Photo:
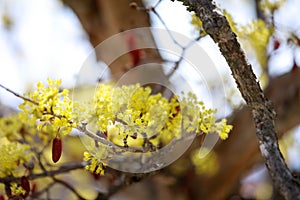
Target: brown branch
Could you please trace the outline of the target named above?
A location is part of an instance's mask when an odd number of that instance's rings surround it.
[[[236,36],[232,31],[226,18],[218,13],[216,7],[211,0],[180,0],[187,6],[189,11],[195,11],[196,15],[202,20],[204,30],[211,36],[215,43],[217,43],[231,70],[232,74],[241,93],[248,106],[250,107],[255,122],[257,135],[262,156],[263,156],[270,174],[275,185],[285,199],[300,199],[300,193],[298,184],[296,183],[283,158],[279,150],[278,145],[277,137],[274,126],[275,111],[272,105],[265,97],[262,91],[250,64],[247,61],[245,55],[238,42]]]
[[[77,199],[83,200],[86,199],[82,197],[75,189],[76,188],[74,188],[68,183],[62,180],[58,179],[54,177],[52,177],[53,181],[55,181],[55,183],[58,183],[69,189],[71,191],[76,195]]]
[[[153,173],[139,174],[126,174],[124,173],[120,175],[120,178],[118,182],[116,181],[118,183],[109,187],[108,193],[104,195],[102,195],[103,199],[109,199],[115,194],[116,194],[121,190],[131,185],[139,182],[143,180],[148,177],[152,176],[158,172],[151,172]]]
[[[258,19],[262,19],[263,21],[267,22],[266,17],[263,10],[262,10],[260,6],[261,0],[253,0],[255,5],[255,7],[256,15]]]
[[[24,99],[22,100],[30,102],[36,105],[37,105],[39,104],[31,99],[25,97],[21,95],[6,87],[1,84],[0,83],[0,87],[6,90],[19,98]]]
[[[46,187],[41,190],[37,192],[34,192],[30,197],[34,199],[39,199],[37,198],[43,194],[43,193],[47,192],[48,195],[50,189],[55,185],[55,182],[51,182],[51,183],[46,186]]]
[[[82,169],[89,163],[87,162],[79,162],[75,163],[69,163],[58,168],[59,169],[46,171],[40,173],[28,175],[30,176],[26,177],[30,180],[52,176],[68,172],[74,170],[78,169]],[[3,177],[5,178],[0,178],[0,183],[5,183],[17,181],[21,179],[21,177]]]
[[[86,126],[87,124],[82,123],[82,126],[79,127],[79,130],[87,136],[96,141],[97,142],[99,142],[115,150],[113,151],[116,152],[127,152],[142,153],[151,152],[151,148],[150,150],[146,148],[133,147],[127,146],[121,146],[114,143],[102,137],[90,132],[90,131],[86,129]]]
[[[263,162],[258,146],[259,145],[255,134],[256,131],[253,119],[249,108],[245,106],[244,107],[234,112],[230,118],[230,122],[229,123],[233,125],[233,129],[230,133],[229,139],[218,143],[214,148],[214,151],[218,156],[219,169],[215,175],[211,176],[196,176],[191,184],[196,186],[205,185],[205,187],[198,187],[193,188],[193,198],[196,199],[200,198],[207,199],[227,199],[233,194],[238,194],[238,190],[240,181],[255,164]],[[275,127],[279,138],[300,123],[299,112],[300,114],[300,68],[275,78],[271,79],[268,86],[264,92],[267,97],[273,102],[277,114],[275,123]]]

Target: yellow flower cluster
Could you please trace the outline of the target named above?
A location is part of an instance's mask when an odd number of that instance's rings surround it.
[[[168,124],[178,111],[174,107],[179,106],[174,97],[171,103],[165,98],[160,95],[162,94],[151,95],[151,89],[148,87],[145,88],[138,85],[134,85],[118,87],[113,87],[109,85],[100,85],[96,92],[94,103],[95,107],[98,129],[103,132],[106,132],[109,140],[119,145],[124,145],[124,139],[127,138],[127,145],[141,147],[147,137],[150,141],[151,136],[152,138],[151,142],[156,142],[153,140],[157,140],[156,133],[161,132],[164,127]]]
[[[54,80],[48,79],[48,86],[46,87],[43,83],[39,82],[37,85],[37,90],[26,96],[34,102],[26,101],[19,106],[19,108],[24,111],[21,114],[21,119],[27,123],[34,125],[38,121],[38,131],[46,133],[51,136],[61,135],[65,135],[71,132],[72,128],[77,125],[72,121],[72,113],[73,105],[72,101],[68,98],[68,90],[65,89],[61,91],[59,89],[60,83],[61,85],[61,80]]]
[[[85,169],[93,173],[97,174],[104,175],[104,168],[107,166],[101,162],[97,159],[91,154],[88,152],[84,152],[84,156],[83,160],[87,162],[89,162],[89,164],[85,166]]]
[[[20,129],[21,131],[23,124],[24,123],[20,123],[19,115],[17,114],[15,114],[13,115],[1,118],[0,121],[0,138],[2,137],[6,137],[7,139],[11,141],[13,140],[17,140],[21,139]]]
[[[108,139],[118,145],[125,146],[144,147],[148,145],[155,147],[168,144],[173,139],[179,139],[190,133],[204,133],[217,132],[222,139],[226,139],[232,127],[226,124],[225,118],[220,122],[216,122],[215,111],[210,109],[206,109],[203,102],[198,101],[195,95],[190,93],[187,98],[183,98],[179,103],[178,97],[174,96],[170,101],[160,94],[151,94],[151,88],[138,85],[133,85],[118,87],[102,84],[97,88],[94,100],[94,105],[91,116],[96,117],[97,123],[97,129],[106,134]]]
[[[243,26],[239,29],[238,36],[242,38],[242,37],[246,37],[247,41],[248,41],[255,51],[257,59],[263,68],[267,66],[267,60],[266,51],[270,36],[272,35],[273,31],[271,28],[267,27],[266,23],[263,20],[259,19],[258,20],[254,20],[249,24],[245,26]]]
[[[1,138],[0,139],[0,145],[1,143],[0,150],[0,177],[11,176],[9,175],[14,175],[19,166],[25,163],[30,160],[32,154],[30,152],[30,146],[26,144],[22,144],[17,142],[12,142],[7,139],[7,138],[3,137]]]
[[[268,27],[268,26],[264,21],[260,19],[256,20],[253,20],[249,23],[245,25],[241,26],[235,23],[230,13],[226,12],[226,10],[223,10],[223,14],[227,19],[233,32],[237,34],[239,40],[241,40],[246,47],[247,43],[251,44],[250,45],[254,50],[256,54],[256,57],[262,68],[266,67],[267,61],[266,51],[269,40],[274,31],[272,27]],[[277,5],[276,3],[271,3],[267,0],[263,1],[266,3],[263,9],[268,9],[266,8],[271,7]],[[283,3],[286,0],[279,0],[278,3],[279,4]]]
[[[12,182],[10,188],[12,196],[18,196],[23,195],[27,192],[21,187],[23,186],[19,186],[17,183],[13,182],[13,184]]]

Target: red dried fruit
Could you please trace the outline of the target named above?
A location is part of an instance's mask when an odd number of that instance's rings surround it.
[[[281,44],[279,40],[275,39],[274,42],[273,46],[274,50],[276,50],[280,47],[280,43]]]
[[[141,51],[138,47],[138,43],[135,35],[131,34],[129,36],[128,34],[127,40],[127,44],[129,51],[130,56],[131,58],[131,62],[134,67],[137,66],[137,65],[140,61],[142,56],[142,52]]]
[[[27,193],[20,195],[24,198],[26,198],[28,195],[30,191],[30,184],[28,178],[26,176],[22,176],[21,179],[21,186],[26,192]]]
[[[62,154],[62,140],[59,138],[54,138],[52,144],[52,161],[55,163],[59,160]]]
[[[178,114],[181,110],[180,106],[177,106],[176,108]]]

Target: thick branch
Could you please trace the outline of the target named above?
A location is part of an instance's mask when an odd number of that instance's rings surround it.
[[[195,11],[196,15],[202,20],[204,30],[207,32],[218,45],[230,68],[233,76],[241,93],[247,104],[250,108],[255,122],[257,135],[261,152],[265,160],[267,167],[276,187],[280,190],[281,194],[287,199],[300,199],[300,193],[299,188],[283,159],[278,147],[277,137],[274,126],[274,122],[275,112],[270,102],[265,97],[262,91],[250,64],[246,60],[245,55],[238,42],[236,36],[232,31],[226,18],[218,13],[216,7],[211,0],[181,0],[187,6],[189,11]]]
[[[256,131],[249,107],[244,107],[233,113],[232,117],[230,117],[230,122],[233,126],[229,139],[221,142],[214,147],[214,151],[218,156],[219,170],[214,176],[206,176],[205,175],[195,177],[192,184],[193,186],[193,199],[228,199],[232,194],[236,193],[239,186],[239,181],[256,163],[260,163],[262,159],[259,152],[258,143],[257,139],[254,133]],[[273,102],[277,114],[275,123],[275,127],[279,137],[280,137],[300,123],[299,112],[300,114],[300,69],[296,69],[278,77],[271,79],[268,86],[264,92],[267,97]],[[198,185],[206,185],[200,189],[199,189]]]
[[[95,47],[105,40],[117,33],[128,30],[140,27],[150,27],[150,19],[147,12],[130,8],[130,3],[135,2],[139,6],[143,6],[142,0],[111,0],[107,1],[103,0],[87,0],[83,1],[73,0],[63,0],[63,2],[71,8],[77,16],[89,37],[91,44]],[[127,65],[133,57],[128,53],[117,58],[114,62],[109,65],[112,75],[117,77],[121,76],[133,66]],[[144,63],[160,63],[162,59],[159,53],[156,49],[141,49],[143,53],[139,64]],[[125,38],[124,41],[120,41],[115,44],[111,43],[110,49],[97,49],[96,54],[98,59],[102,60],[108,54],[119,49],[127,49]],[[136,38],[137,46],[138,47],[142,46],[142,44],[146,44],[150,46],[155,46],[155,41],[150,30],[140,35],[135,33],[134,37]]]

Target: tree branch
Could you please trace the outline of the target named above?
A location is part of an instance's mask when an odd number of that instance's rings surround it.
[[[194,176],[192,185],[205,185],[205,187],[197,188],[198,187],[193,188],[193,198],[197,199],[201,198],[206,199],[227,199],[233,194],[237,194],[241,178],[245,176],[254,165],[263,161],[259,151],[257,138],[255,134],[256,130],[255,126],[249,107],[245,106],[235,111],[229,119],[229,123],[233,125],[233,129],[230,133],[230,139],[220,142],[214,147],[214,151],[218,156],[219,169],[215,175],[211,176],[201,175],[203,176]],[[272,78],[264,92],[264,93],[273,103],[277,114],[275,124],[275,128],[279,138],[300,123],[299,112],[300,114],[300,67],[299,69],[293,70],[281,76]]]
[[[29,175],[27,178],[30,180],[38,179],[39,178],[48,177],[64,173],[74,170],[78,169],[82,169],[89,163],[87,162],[80,162],[76,163],[69,163],[60,167],[59,168],[55,170],[45,171],[41,173],[33,174]],[[20,180],[22,178],[20,177],[3,177],[5,178],[0,178],[0,183],[6,183]]]
[[[82,200],[86,199],[82,197],[70,184],[62,180],[58,179],[54,177],[51,178],[53,179],[55,183],[58,183],[69,189],[70,191],[74,193],[75,196],[76,194],[77,199]]]
[[[250,64],[247,61],[245,55],[238,42],[235,33],[233,33],[225,16],[218,13],[216,7],[211,0],[180,0],[187,6],[189,11],[195,11],[196,15],[202,20],[204,30],[211,36],[215,43],[217,43],[231,70],[234,78],[236,80],[237,86],[247,104],[250,108],[255,122],[257,135],[262,156],[263,156],[270,174],[275,185],[286,199],[300,199],[300,194],[299,187],[285,163],[281,153],[279,152],[277,137],[274,126],[275,111],[271,103],[265,97],[262,91]]]
[[[33,100],[28,98],[21,95],[6,87],[1,84],[0,83],[0,87],[6,90],[17,97],[23,99],[25,101],[31,102],[32,103],[36,105],[38,105],[38,103],[34,101]]]

